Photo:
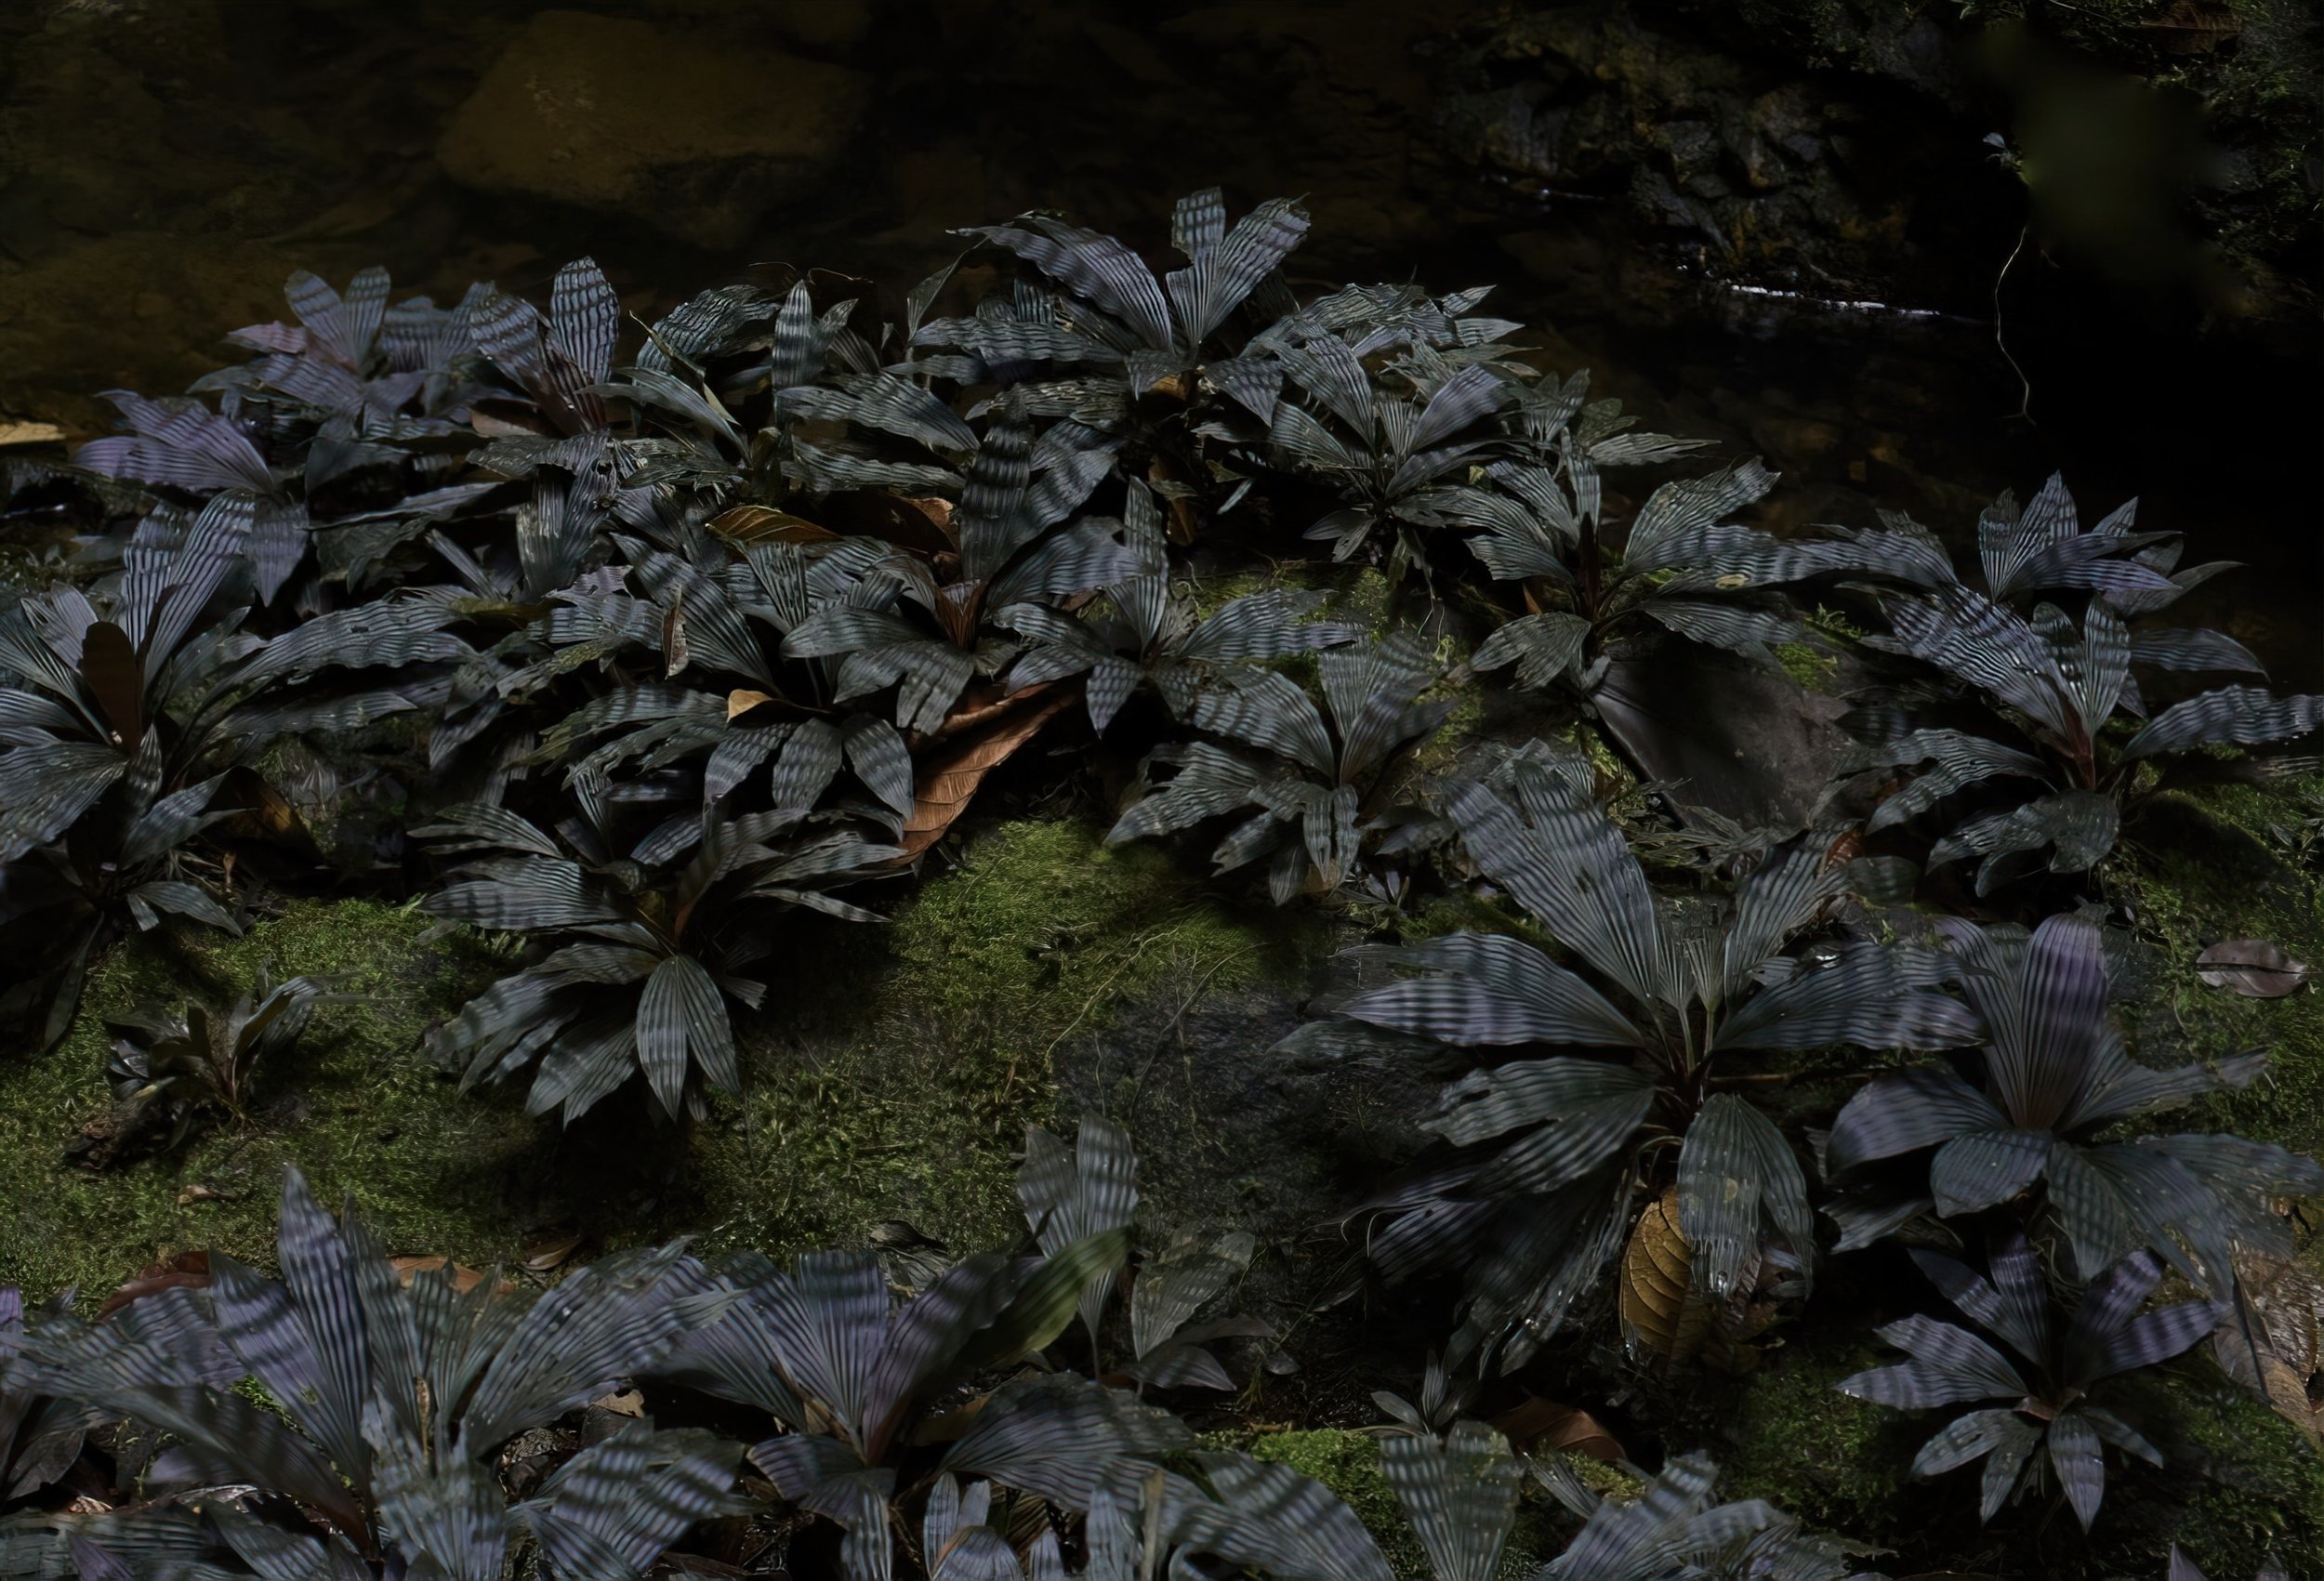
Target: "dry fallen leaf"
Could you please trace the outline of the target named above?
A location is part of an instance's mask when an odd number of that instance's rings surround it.
[[[539,1272],[551,1271],[568,1260],[581,1243],[582,1237],[577,1233],[547,1236],[527,1248],[522,1264],[529,1271]]]
[[[913,1431],[911,1441],[916,1446],[955,1443],[966,1435],[989,1400],[990,1395],[981,1395],[963,1405],[947,1410],[932,1412],[923,1416]]]
[[[2298,989],[2305,980],[2307,966],[2270,942],[2249,939],[2219,942],[2202,951],[2195,962],[2200,982],[2212,988],[2228,987],[2246,996],[2270,998],[2285,996]]]
[[[1054,716],[1075,700],[1072,692],[1062,692],[997,716],[981,730],[952,742],[916,766],[915,806],[897,841],[903,854],[888,865],[900,867],[918,858],[935,843],[962,813],[986,776],[1034,736]]]
[[[1574,1452],[1608,1464],[1619,1464],[1628,1458],[1624,1446],[1591,1414],[1581,1408],[1534,1396],[1492,1420],[1492,1424],[1522,1453],[1541,1446]]]
[[[1626,1345],[1635,1357],[1657,1359],[1673,1369],[1684,1366],[1701,1351],[1710,1333],[1710,1308],[1693,1291],[1691,1274],[1692,1245],[1681,1228],[1676,1187],[1670,1187],[1644,1209],[1622,1255],[1618,1306]]]
[[[677,591],[664,617],[662,637],[666,677],[675,677],[691,663],[691,648],[685,627],[686,621],[684,593],[681,586]]]
[[[956,549],[949,529],[950,505],[940,499],[914,499],[876,490],[856,490],[831,494],[823,501],[818,510],[834,531],[841,534],[876,538],[924,555],[943,555]]]
[[[452,1285],[456,1293],[465,1294],[476,1288],[486,1277],[482,1271],[452,1262],[443,1256],[402,1255],[389,1258],[390,1263],[403,1284],[409,1285],[416,1275],[424,1272],[430,1272],[449,1267],[452,1271]],[[505,1293],[515,1288],[504,1280],[499,1288]]]
[[[0,448],[47,443],[61,442],[68,437],[61,428],[45,422],[0,420]]]
[[[543,435],[550,430],[546,421],[528,404],[513,401],[491,399],[476,401],[470,406],[470,427],[481,436],[487,439],[513,438]]]
[[[708,520],[709,529],[731,542],[743,545],[760,542],[776,542],[797,544],[836,541],[841,534],[793,513],[762,505],[742,505],[730,508]]]
[[[210,1283],[209,1255],[205,1250],[174,1254],[142,1269],[137,1277],[120,1285],[99,1308],[95,1316],[100,1321],[135,1300],[173,1287],[204,1288]]]
[[[1645,1207],[1622,1255],[1618,1308],[1627,1348],[1639,1363],[1658,1362],[1671,1372],[1698,1361],[1723,1371],[1747,1372],[1758,1364],[1760,1350],[1750,1342],[1774,1324],[1780,1309],[1766,1288],[1779,1277],[1774,1261],[1755,1252],[1733,1294],[1716,1306],[1694,1282],[1691,1242],[1681,1227],[1677,1189],[1672,1185]]]
[[[2242,24],[2226,0],[2175,0],[2159,17],[2135,24],[2139,29],[2158,35],[2165,50],[2174,54],[2210,53],[2238,37]]]
[[[726,705],[726,718],[731,723],[738,718],[764,705],[782,701],[775,694],[749,689],[736,689],[730,692]]]
[[[639,1390],[632,1388],[606,1394],[588,1403],[593,1407],[632,1418],[641,1418],[644,1414],[644,1397]]]
[[[2282,1416],[2314,1435],[2324,1430],[2324,1406],[2315,1395],[2324,1371],[2324,1281],[2290,1258],[2246,1253],[2237,1257],[2237,1277],[2247,1297],[2241,1313],[2231,1313],[2210,1337],[2212,1354],[2228,1377],[2252,1390]]]

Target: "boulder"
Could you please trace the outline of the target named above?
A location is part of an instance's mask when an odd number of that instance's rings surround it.
[[[647,21],[547,10],[533,17],[450,118],[437,150],[444,172],[465,186],[626,214],[707,250],[735,246],[771,205],[797,193],[836,161],[861,122],[868,94],[867,79],[856,72],[764,48],[738,46],[709,34],[666,30]]]

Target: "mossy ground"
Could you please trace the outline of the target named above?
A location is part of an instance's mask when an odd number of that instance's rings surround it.
[[[1730,1425],[1733,1444],[1720,1453],[1723,1499],[1764,1498],[1816,1528],[1853,1535],[1874,1535],[1896,1521],[1904,1473],[1921,1439],[1930,1430],[1892,1411],[1836,1392],[1839,1380],[1881,1360],[1869,1345],[1836,1349],[1787,1349],[1774,1352],[1760,1368],[1736,1381],[1731,1400],[1722,1399],[1719,1417]]]
[[[2238,1390],[2185,1390],[2172,1416],[2185,1443],[2201,1461],[2202,1482],[2188,1503],[2173,1539],[2210,1577],[2255,1575],[2271,1561],[2295,1581],[2324,1579],[2324,1456],[2289,1422]]]
[[[2117,887],[2154,959],[2127,1012],[2135,1045],[2155,1052],[2216,1058],[2257,1047],[2271,1055],[2266,1075],[2243,1092],[2219,1095],[2185,1114],[2165,1117],[2174,1128],[2225,1129],[2324,1157],[2324,995],[2313,982],[2280,999],[2252,998],[2200,983],[2194,961],[2206,945],[2251,937],[2274,942],[2312,967],[2324,966],[2324,858],[2313,842],[2324,829],[2324,776],[2274,787],[2220,786],[2162,797],[2132,827],[2126,844],[2131,862]]]
[[[1071,1126],[1079,1116],[1058,1114],[1050,1083],[1053,1058],[1066,1040],[1104,1028],[1119,1004],[1140,1000],[1163,982],[1205,978],[1221,989],[1248,983],[1282,968],[1291,936],[1269,913],[1241,913],[1216,901],[1164,850],[1146,845],[1108,850],[1086,821],[1005,823],[971,844],[956,869],[924,885],[882,928],[837,939],[838,961],[804,955],[789,1005],[779,988],[746,1041],[755,1055],[752,1088],[726,1140],[697,1160],[701,1192],[726,1219],[709,1239],[769,1248],[851,1238],[883,1218],[902,1218],[961,1248],[1003,1245],[1022,1232],[1011,1164],[1027,1125]]]
[[[540,1127],[497,1094],[466,1101],[418,1054],[425,1025],[485,981],[490,963],[473,947],[421,945],[429,918],[374,902],[297,902],[239,940],[218,934],[148,935],[125,942],[94,971],[72,1034],[50,1054],[0,1061],[0,1280],[43,1297],[69,1285],[101,1293],[156,1258],[199,1247],[270,1263],[282,1166],[296,1162],[326,1203],[352,1191],[392,1251],[448,1253],[467,1262],[515,1253],[525,1226],[510,1222],[491,1182],[525,1165],[541,1144]],[[245,989],[262,962],[278,975],[332,975],[358,1002],[321,1008],[301,1045],[258,1075],[246,1126],[220,1121],[174,1157],[147,1159],[99,1173],[75,1167],[64,1154],[85,1122],[107,1111],[105,1018],[154,1000],[180,1005],[191,995],[227,1002]]]
[[[220,935],[132,939],[98,967],[71,1036],[52,1054],[0,1061],[0,1281],[40,1298],[69,1285],[103,1291],[169,1252],[206,1247],[267,1265],[282,1167],[297,1163],[326,1203],[351,1192],[390,1252],[448,1256],[475,1266],[517,1259],[544,1236],[581,1235],[581,1253],[690,1232],[703,1249],[788,1250],[856,1240],[882,1219],[904,1219],[963,1249],[1009,1244],[1023,1233],[1013,1193],[1013,1159],[1027,1124],[1056,1123],[1050,1059],[1062,1041],[1107,1022],[1118,1003],[1186,973],[1242,984],[1274,970],[1288,935],[1218,905],[1160,850],[1105,850],[1086,823],[1006,823],[975,839],[954,869],[923,882],[881,926],[800,930],[815,942],[775,957],[766,1009],[742,1021],[749,1086],[690,1132],[647,1125],[625,1090],[568,1129],[523,1113],[521,1087],[461,1093],[420,1051],[424,1030],[488,982],[499,963],[471,937],[427,942],[428,917],[368,901],[297,901],[238,941]],[[299,1047],[260,1075],[246,1124],[221,1119],[178,1154],[92,1173],[65,1159],[84,1122],[106,1110],[104,1018],[149,999],[232,998],[264,962],[277,974],[333,974],[359,1002],[324,1008]]]

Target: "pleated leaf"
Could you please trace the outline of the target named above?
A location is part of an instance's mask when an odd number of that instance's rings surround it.
[[[512,1513],[534,1532],[549,1561],[564,1574],[614,1578],[642,1575],[688,1528],[736,1507],[731,1491],[741,1456],[739,1445],[696,1429],[656,1433],[640,1421],[625,1427],[612,1438],[589,1446],[557,1469],[535,1496],[515,1507]]]
[[[1000,1484],[1034,1493],[1063,1509],[1087,1510],[1100,1487],[1124,1460],[1153,1460],[1193,1444],[1195,1435],[1166,1410],[1140,1403],[1130,1395],[1070,1374],[1057,1374],[1004,1384],[988,1398],[967,1434],[948,1450],[940,1465],[944,1471],[988,1478]]]
[[[2310,693],[2279,698],[2257,687],[2227,687],[2206,692],[2163,710],[2121,747],[2121,758],[2132,759],[2216,744],[2261,744],[2300,736],[2324,722],[2324,695]]]
[[[1522,941],[1464,930],[1398,950],[1372,953],[1373,959],[1447,975],[1412,979],[1363,993],[1335,1007],[1338,1013],[1377,1025],[1470,1047],[1546,1042],[1646,1047],[1646,1040],[1630,1020],[1581,979]]]
[[[1457,1422],[1442,1443],[1432,1437],[1397,1433],[1380,1440],[1381,1470],[1431,1561],[1437,1581],[1496,1581],[1514,1518],[1524,1471],[1501,1435],[1481,1422]]]
[[[1474,668],[1486,671],[1514,663],[1519,685],[1542,690],[1553,686],[1578,665],[1592,629],[1590,623],[1580,616],[1560,611],[1518,617],[1500,626],[1477,649],[1472,660]]]

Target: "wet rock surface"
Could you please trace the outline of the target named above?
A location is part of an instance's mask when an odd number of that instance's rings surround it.
[[[661,227],[689,244],[710,249],[734,246],[766,211],[815,178],[852,147],[869,95],[867,79],[853,72],[772,50],[736,46],[715,32],[574,11],[545,11],[511,39],[445,126],[436,150],[444,173],[466,187],[575,204]]]
[[[1658,27],[1630,7],[1586,6],[1530,12],[1492,27],[1449,52],[1435,114],[1449,151],[1555,207],[1570,202],[1618,201],[1636,221],[1710,270],[1834,292],[1906,289],[1926,296],[1957,277],[1943,244],[1963,219],[1932,201],[1989,199],[1999,182],[1973,135],[1963,137],[1946,100],[1958,93],[1950,48],[1933,20],[1920,17],[1892,40],[1895,56],[1919,80],[1909,87],[1870,77],[1806,72],[1731,48],[1710,30],[1662,17]]]

